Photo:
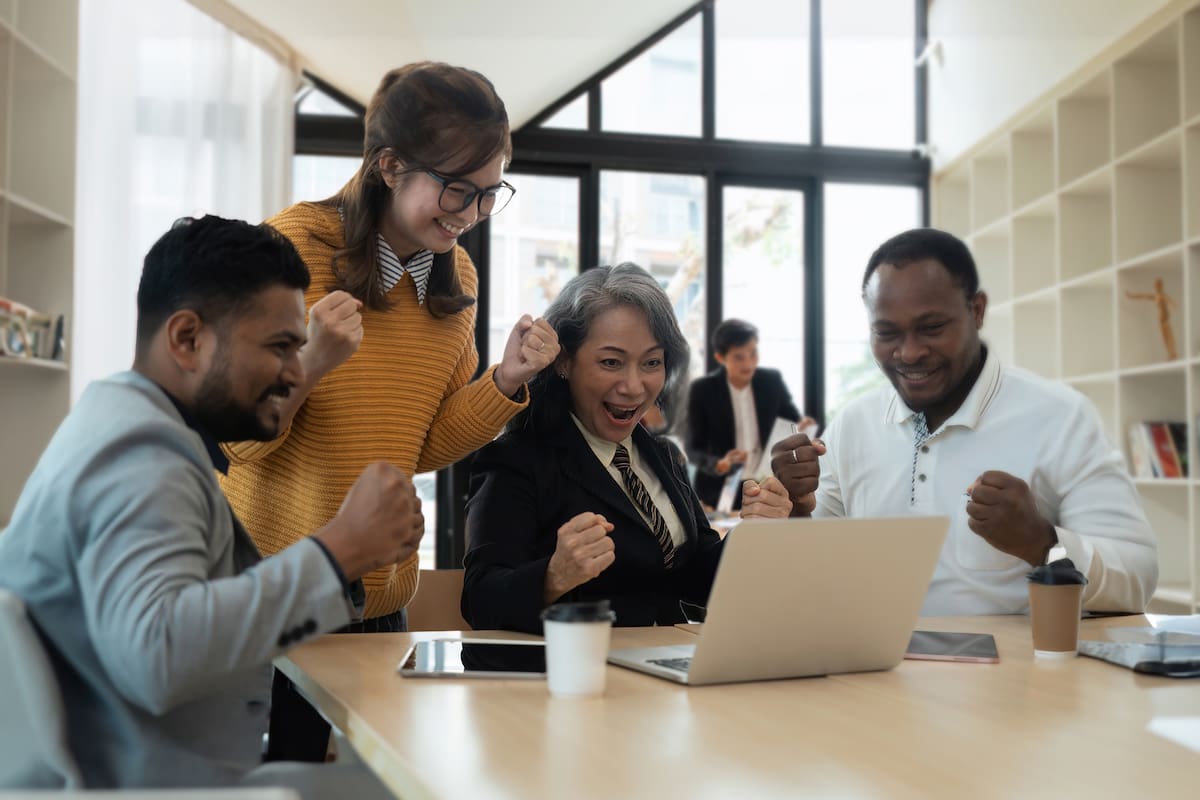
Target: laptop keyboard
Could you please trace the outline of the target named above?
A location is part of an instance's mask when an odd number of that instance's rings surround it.
[[[648,663],[679,671],[686,672],[689,670],[692,659],[691,657],[678,657],[674,658],[648,659]]]

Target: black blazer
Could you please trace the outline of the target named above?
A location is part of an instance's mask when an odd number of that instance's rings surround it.
[[[723,548],[721,539],[710,527],[687,479],[686,472],[665,444],[638,425],[633,436],[639,455],[661,480],[685,529],[687,541],[677,548],[672,569],[666,571],[658,542],[627,496],[596,457],[569,416],[558,429],[541,435],[528,430],[507,433],[480,450],[472,463],[467,514],[467,549],[461,610],[474,629],[505,629],[540,633],[545,573],[557,543],[558,527],[583,511],[602,514],[614,527],[610,534],[615,544],[615,563],[594,579],[571,591],[558,602],[609,599],[621,627],[686,622],[679,601],[705,606]]]
[[[715,371],[694,381],[690,386],[686,429],[686,451],[689,459],[695,467],[695,490],[700,499],[710,506],[716,506],[726,477],[716,473],[716,462],[736,446],[736,433],[731,395],[725,370],[719,366]],[[776,418],[785,418],[797,423],[801,417],[778,370],[759,367],[751,379],[761,448],[765,447]],[[737,506],[740,507],[740,491]]]

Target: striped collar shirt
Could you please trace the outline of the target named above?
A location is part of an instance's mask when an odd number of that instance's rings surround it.
[[[434,252],[427,250],[418,251],[405,265],[394,252],[382,234],[378,234],[378,258],[382,283],[385,293],[390,291],[401,279],[406,271],[411,275],[416,289],[418,302],[423,305],[433,260]]]

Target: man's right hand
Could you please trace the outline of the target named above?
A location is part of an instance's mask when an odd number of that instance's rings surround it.
[[[353,581],[375,569],[404,561],[416,552],[424,531],[424,521],[412,482],[402,471],[387,462],[380,461],[368,465],[348,492],[336,516],[314,535],[324,544],[341,567],[347,579]]]
[[[306,370],[314,382],[344,362],[357,351],[363,337],[361,309],[363,303],[343,290],[336,290],[322,298],[310,308],[307,331],[308,341],[299,353]]]
[[[772,451],[771,466],[773,474],[783,484],[794,504],[793,514],[807,516],[814,506],[814,495],[818,485],[820,472],[818,457],[826,453],[826,447],[821,440],[810,440],[806,434],[794,434],[774,444]]]
[[[715,466],[718,475],[724,475],[730,472],[734,464],[745,464],[748,459],[748,455],[747,451],[735,448],[730,450],[719,460]]]
[[[615,561],[615,548],[613,540],[607,535],[615,527],[601,515],[590,512],[585,512],[577,515],[560,527],[557,533],[556,548],[547,567],[544,588],[544,600],[548,605],[572,589],[593,579],[610,566]]]

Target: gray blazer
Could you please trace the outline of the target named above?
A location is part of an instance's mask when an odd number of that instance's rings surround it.
[[[91,384],[56,432],[23,490],[8,528],[0,536],[0,584],[21,597],[45,642],[63,694],[69,743],[88,787],[229,785],[258,763],[269,710],[271,660],[295,643],[345,625],[355,612],[331,563],[316,543],[305,540],[264,561],[231,512],[200,436],[186,425],[165,392],[140,374],[128,372]]]

